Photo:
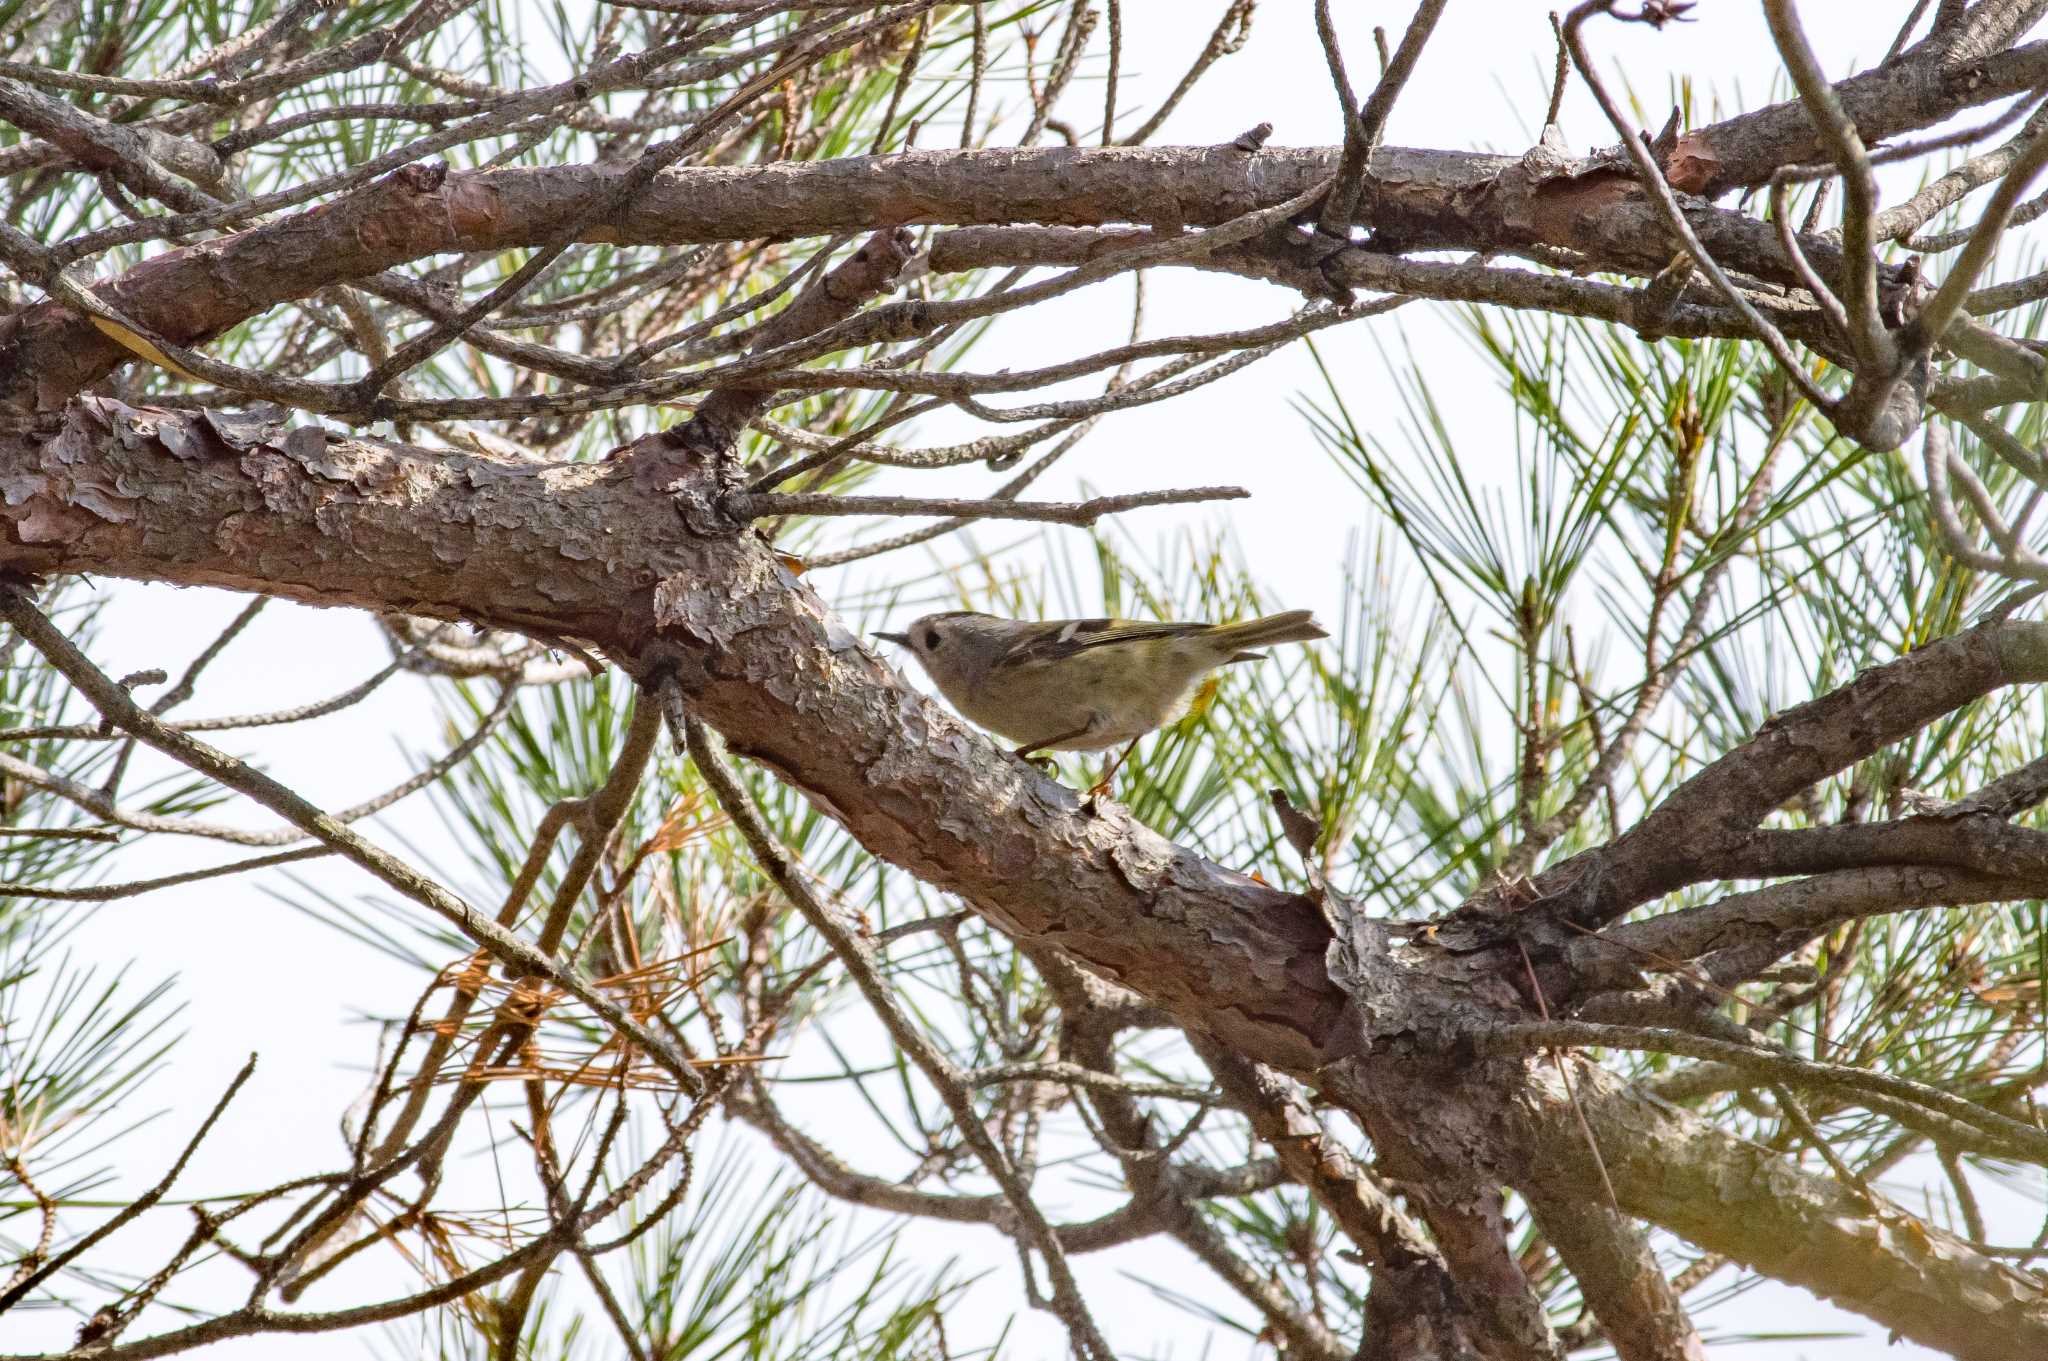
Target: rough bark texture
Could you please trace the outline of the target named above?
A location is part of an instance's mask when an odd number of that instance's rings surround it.
[[[1352,920],[1343,951],[1331,955],[1332,928],[1317,905],[1179,849],[1111,805],[1089,812],[1076,794],[1006,756],[895,677],[755,535],[725,517],[710,470],[690,467],[688,442],[651,435],[608,463],[540,466],[355,439],[249,418],[148,411],[87,397],[71,404],[57,432],[0,441],[1,561],[19,573],[77,572],[268,592],[315,604],[400,611],[593,642],[635,674],[674,673],[698,714],[845,824],[870,851],[955,894],[1026,944],[1053,947],[1160,1005],[1190,1029],[1308,1083],[1361,1116],[1390,1168],[1423,1203],[1438,1243],[1495,1338],[1545,1352],[1543,1320],[1496,1232],[1500,1184],[1582,1195],[1590,1181],[1570,1118],[1523,1059],[1460,1061],[1442,1038],[1530,1012],[1498,951],[1399,941],[1378,924]],[[1648,1099],[1606,1086],[1588,1100],[1622,1209],[1780,1278],[1806,1285],[1918,1340],[1968,1356],[2019,1357],[2048,1351],[2048,1308],[2038,1284],[1946,1240],[1902,1246],[1844,1192]],[[1915,695],[1938,674],[1969,690],[2040,674],[2040,625],[2008,625],[1931,647],[1867,682],[1879,696]],[[1866,723],[1829,760],[1899,732],[1896,716]],[[635,467],[659,466],[672,494],[651,494]]]
[[[873,852],[974,903],[1016,936],[1061,947],[1198,1026],[1298,1072],[1313,1068],[1342,1002],[1321,965],[1328,930],[1311,904],[1179,849],[1112,806],[1086,813],[1079,795],[1035,772],[898,680],[752,532],[729,521],[700,484],[671,499],[644,490],[630,458],[608,463],[541,467],[335,436],[310,426],[290,431],[81,398],[50,438],[7,437],[0,456],[7,567],[33,573],[78,572],[269,592],[310,603],[403,612],[591,641],[635,672],[672,666],[699,714],[745,755],[769,765],[841,821]]]
[[[1338,148],[1243,150],[1224,147],[1000,149],[672,170],[658,177],[618,215],[581,233],[588,240],[638,244],[674,244],[862,232],[884,225],[1142,224],[1172,231],[1222,222],[1296,197],[1335,171]],[[273,305],[434,254],[505,249],[547,241],[589,214],[627,171],[594,165],[453,174],[433,166],[408,166],[358,192],[262,226],[159,255],[95,288],[101,298],[147,330],[181,343],[199,342]],[[1360,217],[1382,249],[1570,250],[1614,268],[1654,272],[1668,263],[1676,243],[1625,167],[1609,155],[1579,161],[1542,148],[1525,157],[1383,147],[1373,158]],[[25,309],[0,323],[0,410],[49,410],[129,358],[129,352],[71,308],[52,302]],[[1877,72],[1870,136],[1924,125],[1993,90],[2025,90],[2048,74],[2048,44],[2034,44],[1931,76],[1925,63],[1906,67],[1916,97],[1896,100],[1890,87],[1908,77]],[[1717,172],[1691,186],[1712,193],[1756,180],[1783,162],[1769,158],[1811,132],[1793,104],[1724,123],[1702,133]],[[1726,266],[1796,283],[1767,224],[1690,199],[1693,227]],[[1833,274],[1840,256],[1832,243],[1813,239],[1806,250],[1823,274]]]
[[[1577,1065],[1578,1093],[1625,1210],[1778,1280],[1798,1285],[1889,1327],[1896,1335],[1971,1361],[2029,1361],[2048,1353],[2048,1304],[2039,1279],[1975,1252],[1966,1244],[1883,1202],[1873,1207],[1836,1180],[1797,1172],[1771,1151],[1716,1130],[1711,1125],[1621,1084],[1591,1065]],[[1584,1150],[1558,1145],[1551,1160],[1531,1165],[1528,1174],[1554,1184],[1558,1194],[1582,1195]],[[1550,1090],[1547,1101],[1522,1108],[1516,1133],[1529,1135],[1540,1121],[1554,1132],[1572,1119],[1561,1092]]]
[[[1706,1361],[1707,1350],[1640,1230],[1614,1206],[1579,1195],[1553,1198],[1526,1190],[1536,1224],[1580,1284],[1582,1294],[1598,1318],[1621,1361]]]
[[[1577,1062],[1529,1053],[1530,1022],[1564,1008],[1566,1044],[1629,1043],[1587,1019],[1649,1019],[1638,1042],[1734,1025],[1687,991],[1745,980],[1816,934],[1855,915],[2048,893],[2048,836],[2009,821],[2040,795],[2020,773],[2010,809],[1968,808],[1858,827],[1759,830],[1778,806],[2005,684],[2048,679],[2048,625],[1992,622],[1920,648],[1766,724],[1610,841],[1527,878],[1501,875],[1430,927],[1369,919],[1317,879],[1314,897],[1286,893],[1173,845],[1112,804],[1085,803],[903,685],[751,529],[738,437],[784,387],[920,386],[931,351],[895,352],[862,373],[773,374],[772,368],[913,338],[1152,262],[1228,270],[1346,305],[1355,289],[1574,314],[1657,335],[1763,338],[1790,384],[1849,437],[1886,450],[1969,385],[1932,373],[1936,340],[1985,370],[2005,401],[2048,394],[2040,357],[1967,321],[1974,267],[1957,266],[1922,312],[1914,273],[1874,265],[1865,203],[1848,238],[1794,234],[1715,200],[1845,145],[1872,147],[2048,82],[2048,43],[2007,49],[2048,10],[2048,0],[1941,4],[1929,38],[1829,91],[1771,13],[1804,98],[1649,143],[1573,157],[1553,131],[1523,156],[1374,147],[1401,77],[1386,80],[1341,148],[1264,149],[1260,133],[1223,146],[968,150],[678,167],[675,160],[824,49],[792,51],[640,161],[462,173],[419,162],[262,221],[216,201],[231,154],[113,119],[0,76],[0,116],[48,144],[16,150],[93,169],[171,213],[50,245],[0,226],[0,253],[56,296],[0,320],[0,570],[131,577],[449,620],[592,646],[800,791],[873,854],[950,893],[1013,937],[1062,1001],[1062,1054],[1103,1077],[1118,1068],[1107,978],[1185,1028],[1222,1090],[1276,1155],[1247,1161],[1306,1188],[1373,1268],[1366,1356],[1522,1360],[1565,1351],[1508,1236],[1504,1196],[1518,1190],[1621,1357],[1694,1361],[1703,1348],[1635,1219],[1859,1311],[1910,1338],[1972,1359],[2048,1356],[2048,1296],[2040,1280]],[[649,345],[617,360],[469,330],[479,349],[597,389],[527,393],[523,417],[705,391],[690,422],[589,463],[539,463],[345,437],[270,414],[178,413],[122,405],[100,385],[154,341],[188,348],[336,284],[412,301],[443,327],[389,355],[351,311],[379,384],[465,329],[420,281],[385,272],[429,257],[584,242],[738,245],[844,234],[869,240],[757,327],[714,337],[703,372],[645,369]],[[1084,1096],[1135,1197],[1125,1212],[1037,1240],[1045,1257],[1168,1231],[1260,1309],[1290,1352],[1338,1361],[1348,1343],[1232,1249],[1194,1202],[1236,1186],[1188,1184],[1133,1095],[1099,1083]],[[731,1103],[816,1179],[854,1200],[983,1224],[1007,1221],[1029,1196],[942,1198],[860,1177],[777,1116],[764,1088]],[[900,277],[924,224],[936,272],[1063,263],[1084,271],[991,301],[870,304]],[[135,335],[86,307],[58,270],[125,241],[182,240],[246,220],[260,225],[163,252],[92,288]],[[377,395],[304,379],[226,368],[184,360],[228,385],[367,420]],[[1934,1091],[1916,1108],[1894,1088],[1861,1091],[1871,1109],[1988,1134],[1970,1150],[2003,1151],[1996,1115]],[[1628,912],[1688,885],[1794,874],[1811,877],[1609,931]],[[1367,1169],[1334,1144],[1306,1090],[1356,1117],[1379,1158]],[[1121,369],[1104,402],[1141,396],[1137,344],[1059,376]],[[1848,395],[1830,401],[1778,332],[1850,371]],[[961,377],[955,399],[1049,382],[1043,372]],[[1152,355],[1255,352],[1243,334],[1158,344]],[[1800,1062],[1742,1037],[1706,1056],[1744,1065]],[[1705,974],[1648,986],[1637,966],[1663,954]],[[1275,330],[1273,344],[1354,312],[1320,307]],[[832,447],[792,473],[824,475],[845,450]],[[670,710],[709,769],[701,727]],[[1549,272],[1497,268],[1501,254],[1539,260]],[[1475,252],[1486,260],[1411,259],[1418,251]],[[492,304],[538,278],[544,252]],[[403,416],[475,415],[458,403]],[[1088,416],[1048,403],[1032,419]],[[1857,303],[1854,329],[1827,286]]]

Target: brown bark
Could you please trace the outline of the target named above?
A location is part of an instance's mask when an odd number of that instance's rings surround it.
[[[673,499],[644,490],[633,467],[673,451],[601,464],[537,466],[334,436],[309,427],[267,435],[206,416],[141,411],[97,399],[80,399],[52,437],[7,436],[0,452],[6,567],[30,573],[82,572],[265,592],[312,603],[461,619],[550,638],[585,638],[637,673],[673,668],[700,716],[835,815],[872,851],[971,901],[1016,936],[1060,947],[1174,1012],[1297,1071],[1312,1067],[1341,1004],[1320,963],[1327,930],[1311,904],[1181,850],[1112,807],[1086,814],[1078,795],[1016,761],[897,679],[751,531],[726,519],[700,473]]]
[[[1536,1224],[1575,1279],[1621,1361],[1706,1361],[1706,1348],[1640,1230],[1616,1208],[1584,1195],[1583,1190],[1565,1198],[1532,1193],[1528,1200]]]
[[[1439,1243],[1462,1283],[1476,1282],[1496,1310],[1527,1289],[1487,1291],[1488,1273],[1513,1272],[1484,1213],[1493,1186],[1540,1179],[1558,1195],[1591,1195],[1586,1168],[1560,1160],[1573,1126],[1516,1059],[1446,1064],[1458,1034],[1528,1013],[1497,952],[1398,945],[1375,924],[1353,921],[1339,969],[1325,963],[1332,931],[1315,905],[1177,848],[1112,806],[1086,812],[1077,795],[1007,756],[896,679],[752,533],[723,514],[715,478],[683,440],[648,437],[611,463],[540,466],[264,425],[254,418],[151,412],[88,397],[71,403],[57,432],[0,439],[0,563],[20,573],[80,572],[268,592],[312,603],[409,612],[592,642],[642,678],[672,672],[696,713],[839,820],[872,852],[953,893],[1020,940],[1082,960],[1236,1053],[1296,1076],[1358,1113],[1413,1194],[1425,1186]],[[1595,1124],[1625,1210],[1851,1306],[1934,1346],[1966,1340],[1979,1356],[2021,1355],[2048,1331],[2041,1295],[1957,1244],[1928,1257],[1841,1219],[1830,1190],[1673,1112],[1610,1090],[1596,1103]],[[1996,684],[2043,677],[2041,625],[2007,624],[1924,650],[1898,665],[1921,683],[1877,675],[1856,683],[1920,711]],[[1810,713],[1839,714],[1852,735],[1783,725],[1834,761],[1904,731],[1893,708],[1837,704]],[[1737,1174],[1758,1198],[1785,1183],[1800,1190],[1762,1233],[1726,1210]],[[2002,1283],[1995,1326],[1969,1324],[1990,1283]],[[654,494],[636,469],[676,479],[673,495]],[[1517,1336],[1519,1311],[1508,1309],[1488,1331]]]
[[[1170,231],[1212,225],[1296,198],[1336,168],[1337,149],[1268,149],[1253,155],[1224,148],[1052,149],[925,153],[743,167],[681,169],[660,176],[615,219],[584,232],[586,239],[659,246],[863,232],[876,225],[1142,224]],[[101,299],[147,331],[180,343],[199,343],[280,303],[436,254],[507,249],[546,241],[589,213],[624,172],[594,165],[466,173],[414,165],[336,201],[212,241],[163,253],[95,287]],[[1672,247],[1657,215],[1622,173],[1603,164],[1528,165],[1516,157],[1386,148],[1374,158],[1368,225],[1387,248],[1484,250],[1564,248],[1623,271],[1654,272],[1668,262]],[[50,410],[132,357],[130,352],[72,309],[47,301],[0,322],[0,409]],[[1730,267],[1790,278],[1771,233],[1762,223],[1700,203],[1695,227]],[[1825,268],[1833,250],[1815,241],[1809,253]]]
[[[1581,1065],[1578,1093],[1626,1211],[1777,1280],[1795,1284],[1886,1326],[1895,1334],[1970,1361],[2028,1361],[2048,1353],[2048,1299],[2038,1278],[1978,1254],[1958,1239],[1885,1202],[1871,1207],[1840,1182],[1796,1171],[1767,1149],[1729,1135],[1667,1104],[1637,1093],[1590,1065]],[[1553,1091],[1516,1126],[1516,1135],[1532,1136],[1542,1123],[1550,1156],[1532,1162],[1528,1174],[1583,1199],[1584,1145],[1575,1142],[1561,1093]]]
[[[1694,1358],[1701,1344],[1631,1219],[1639,1218],[1964,1357],[2048,1355],[2048,1305],[2039,1282],[1586,1068],[1582,1094],[1596,1160],[1548,1066],[1479,1039],[1554,1002],[1641,999],[1632,967],[1587,933],[1677,887],[1752,874],[1818,875],[1633,928],[1637,939],[1746,974],[1847,913],[2038,893],[2048,885],[2048,852],[2002,822],[1920,818],[1822,836],[1756,830],[1776,805],[2002,684],[2048,678],[2048,625],[1993,624],[1931,645],[1773,721],[1608,845],[1474,898],[1431,939],[1273,888],[1174,846],[1111,805],[1098,810],[1014,760],[897,681],[751,531],[733,442],[773,396],[755,369],[712,390],[688,425],[634,442],[602,465],[541,465],[347,438],[249,415],[165,413],[79,395],[132,357],[100,324],[52,301],[0,319],[0,411],[22,417],[0,440],[0,567],[226,587],[590,642],[642,682],[674,681],[695,715],[802,792],[871,852],[954,894],[1042,959],[1080,960],[1186,1026],[1229,1096],[1374,1265],[1369,1355],[1551,1356],[1560,1346],[1507,1239],[1502,1190],[1518,1188],[1623,1357]],[[1245,214],[1306,202],[1340,163],[1338,149],[1114,148],[925,153],[671,171],[580,237],[647,246],[873,232],[867,246],[748,336],[756,353],[846,318],[893,283],[911,248],[905,224],[936,224],[935,269],[1088,260],[1238,219],[1235,245],[1177,260],[1341,298],[1353,287],[1571,311],[1659,334],[1748,336],[1742,314],[1671,266],[1678,215],[1721,266],[1768,282],[1803,283],[1768,226],[1711,198],[1822,154],[1809,108],[1788,102],[1660,144],[1662,170],[1687,197],[1668,220],[1615,153],[1572,159],[1548,141],[1523,157],[1384,148],[1328,199],[1357,202],[1371,240],[1338,247]],[[335,283],[395,290],[383,271],[434,255],[546,244],[591,216],[628,171],[592,165],[463,174],[415,164],[319,207],[158,256],[97,287],[100,298],[146,332],[189,345]],[[2000,51],[2048,9],[2048,0],[1978,4],[1897,60],[1841,84],[1840,107],[1870,145],[2048,80],[2048,43]],[[1183,1184],[1132,1098],[1107,1089],[1091,1098],[1132,1183],[1128,1210],[1045,1240],[1049,1255],[1164,1227],[1261,1307],[1294,1351],[1337,1357],[1342,1342],[1228,1249],[1191,1203],[1209,1190]],[[142,136],[0,79],[0,112],[173,208],[210,210],[198,144]],[[1668,291],[1400,256],[1449,247],[1671,281]],[[1358,1116],[1382,1159],[1372,1177],[1333,1146],[1284,1073]],[[1783,293],[1757,302],[1786,333],[1837,360],[1846,341],[1818,310]],[[919,1211],[992,1223],[1015,1205],[970,1196]],[[867,314],[876,334],[925,335],[907,304]],[[783,1148],[829,1182],[831,1153],[781,1129]],[[1108,1029],[1073,1035],[1083,1062],[1113,1068]],[[1800,243],[1821,278],[1842,274],[1835,242]],[[2015,394],[2037,391],[2042,377],[2025,361],[1997,371]],[[1429,1223],[1429,1239],[1379,1189],[1383,1172]],[[840,1192],[905,1205],[864,1180]],[[550,367],[601,385],[608,370]]]
[[[1335,170],[1339,148],[1243,150],[1220,147],[999,149],[674,170],[659,177],[612,220],[583,231],[583,239],[631,244],[678,244],[866,232],[880,225],[1142,224],[1170,230],[1218,223],[1296,197]],[[224,237],[164,253],[96,287],[100,297],[146,330],[180,343],[198,343],[277,304],[436,253],[496,250],[544,242],[586,217],[626,170],[576,166],[464,174],[416,164],[335,201]],[[1674,245],[1656,212],[1616,161],[1382,147],[1372,160],[1359,215],[1382,249],[1570,249],[1604,268],[1652,273],[1668,263]],[[1965,107],[2033,87],[2048,76],[2048,44],[2031,44],[1978,59],[1917,48],[1892,66],[1844,82],[1840,92],[1869,140],[1929,125]],[[80,314],[46,302],[0,322],[0,410],[50,410],[127,360],[131,354]],[[1667,162],[1676,182],[1712,194],[1764,179],[1788,158],[1817,154],[1803,109],[1789,102],[1693,132]],[[1704,243],[1729,267],[1796,283],[1765,223],[1694,200],[1688,212]],[[1825,276],[1839,257],[1833,244],[1815,238],[1805,250]],[[1712,172],[1680,179],[1678,157],[1710,163]]]

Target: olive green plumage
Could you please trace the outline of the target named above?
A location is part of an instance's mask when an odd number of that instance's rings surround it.
[[[913,622],[906,632],[875,635],[909,648],[953,706],[972,721],[1020,745],[1019,755],[1035,751],[1098,751],[1128,743],[1183,716],[1203,677],[1220,666],[1261,656],[1254,648],[1328,637],[1306,609],[1230,624],[1136,621],[1117,619],[1014,621],[972,612],[932,613]]]

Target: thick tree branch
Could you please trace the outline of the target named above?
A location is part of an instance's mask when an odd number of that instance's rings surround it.
[[[1898,1208],[1883,1203],[1873,1211],[1853,1187],[1800,1172],[1765,1147],[1738,1139],[1591,1066],[1581,1066],[1578,1093],[1625,1211],[1659,1225],[1700,1246],[1874,1319],[1903,1337],[1970,1361],[2027,1361],[2048,1349],[2048,1297],[2039,1281],[1983,1254]],[[1547,1149],[1530,1164],[1529,1177],[1555,1187],[1555,1195],[1582,1196],[1590,1173],[1582,1143],[1573,1136],[1563,1093],[1543,1085],[1541,1104],[1513,1111],[1514,1134]]]
[[[2037,877],[2006,877],[1946,866],[1880,866],[1822,874],[1735,894],[1708,904],[1609,927],[1597,941],[1613,940],[1627,949],[1638,963],[1649,958],[1681,961],[1738,949],[1759,970],[1842,920],[1933,907],[2016,900],[2040,895],[2042,885]]]
[[[15,588],[0,589],[0,616],[30,640],[110,721],[169,756],[272,809],[302,831],[356,863],[406,897],[424,905],[519,972],[542,977],[582,1003],[671,1074],[685,1091],[700,1092],[704,1081],[670,1041],[658,1037],[582,979],[475,911],[471,906],[323,812],[272,777],[167,726],[136,705],[120,687],[102,673]]]
[[[673,665],[694,707],[734,745],[835,813],[868,848],[969,901],[1013,934],[1064,948],[1200,1027],[1249,1046],[1283,1069],[1311,1064],[1341,1002],[1320,960],[1328,931],[1310,903],[1177,849],[1112,806],[1085,813],[1078,796],[997,749],[898,681],[835,622],[821,600],[718,509],[716,488],[692,472],[673,496],[650,495],[634,477],[635,459],[544,467],[201,416],[146,412],[87,398],[53,437],[0,437],[0,480],[21,498],[0,510],[4,566],[31,572],[78,571],[251,590],[316,603],[456,618],[544,637],[585,638],[629,668]],[[998,817],[969,834],[934,842],[931,828],[957,826],[962,807],[1030,808],[1029,818]],[[776,683],[795,656],[816,659],[801,691]]]
[[[2048,625],[2029,621],[1993,621],[1942,639],[1885,665],[1864,672],[1847,686],[1769,719],[1752,738],[1695,774],[1616,841],[1563,862],[1536,878],[1537,895],[1556,900],[1577,925],[1593,928],[1672,889],[1740,870],[1729,858],[1766,814],[1810,786],[2003,686],[2048,681]]]
[[[1706,1348],[1640,1230],[1611,1206],[1583,1195],[1557,1197],[1538,1187],[1528,1195],[1537,1226],[1579,1283],[1581,1290],[1621,1361],[1706,1361]]]
[[[879,223],[964,225],[1153,223],[1171,229],[1215,225],[1309,192],[1335,172],[1340,154],[1332,149],[1240,151],[1186,147],[927,152],[750,167],[681,169],[660,176],[584,239],[630,244],[677,244],[864,232]],[[151,259],[93,290],[104,303],[145,330],[181,345],[197,344],[274,305],[436,253],[500,250],[554,240],[614,194],[624,170],[593,165],[459,174],[415,164],[326,205]],[[1366,184],[1369,222],[1379,248],[1500,250],[1539,246],[1586,252],[1607,267],[1655,272],[1670,258],[1665,231],[1647,202],[1607,170],[1551,166],[1532,174],[1520,158],[1389,148],[1375,154]],[[50,301],[0,323],[0,409],[50,409],[132,356],[129,348],[79,313]],[[1790,278],[1766,225],[1699,204],[1687,213],[1705,248],[1730,268]],[[2048,45],[2001,54],[2038,79],[2048,79]],[[1817,242],[1807,248],[1825,274],[1834,252]],[[1723,235],[1751,244],[1739,253]]]

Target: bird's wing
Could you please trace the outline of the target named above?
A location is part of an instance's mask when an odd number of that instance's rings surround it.
[[[1092,648],[1150,638],[1178,637],[1204,632],[1213,626],[1202,623],[1176,622],[1144,622],[1110,618],[1049,621],[1020,639],[1000,660],[1002,665],[1056,661]]]

